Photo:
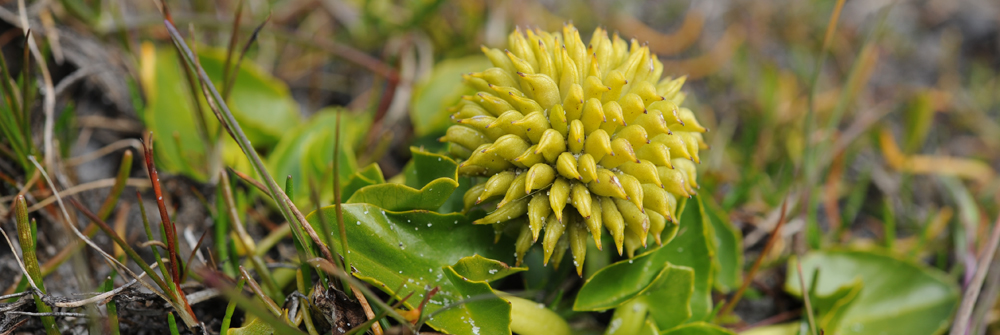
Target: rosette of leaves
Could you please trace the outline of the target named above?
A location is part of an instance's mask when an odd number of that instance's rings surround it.
[[[484,177],[463,196],[466,209],[488,203],[492,212],[474,223],[495,225],[497,231],[517,231],[516,253],[519,264],[527,250],[541,237],[546,265],[552,259],[557,266],[568,248],[572,253],[577,272],[581,274],[588,239],[593,238],[598,248],[602,248],[601,237],[605,229],[609,232],[620,255],[624,251],[630,256],[650,239],[661,244],[661,234],[669,224],[677,224],[677,198],[694,195],[698,151],[707,147],[701,134],[707,130],[699,124],[691,110],[680,106],[686,96],[680,89],[686,78],[661,78],[664,66],[648,48],[634,40],[627,42],[616,35],[609,38],[604,29],[596,29],[589,44],[583,43],[577,29],[568,24],[559,33],[519,29],[508,36],[508,50],[482,48],[494,67],[462,76],[465,84],[479,92],[465,97],[451,110],[454,123],[440,140],[450,142],[449,153],[464,160],[458,168],[459,175]]]

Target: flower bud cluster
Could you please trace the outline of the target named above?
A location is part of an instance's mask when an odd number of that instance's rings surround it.
[[[645,245],[649,235],[657,243],[668,224],[677,224],[677,199],[694,194],[699,149],[707,148],[702,136],[706,129],[699,124],[691,110],[680,106],[686,95],[680,90],[686,78],[662,78],[663,64],[636,40],[628,42],[597,28],[589,44],[584,44],[577,29],[567,24],[560,33],[519,29],[508,36],[508,50],[482,48],[494,67],[463,76],[465,84],[477,90],[475,95],[465,96],[452,110],[455,123],[440,140],[450,142],[450,153],[463,160],[458,169],[460,175],[487,177],[464,195],[466,209],[484,203],[496,203],[495,210],[475,223],[496,225],[498,231],[511,230],[519,232],[516,244],[518,264],[532,244],[541,237],[546,265],[552,259],[557,265],[567,249],[571,250],[577,270],[580,274],[590,237],[600,249],[603,231],[609,232],[620,255],[625,250],[631,258],[637,248]]]

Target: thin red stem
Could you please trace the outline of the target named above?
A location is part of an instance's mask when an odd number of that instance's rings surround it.
[[[162,191],[158,175],[153,162],[152,136],[149,136],[149,140],[143,142],[145,161],[148,172],[156,199],[162,223],[164,226],[166,243],[168,247],[168,251],[170,262],[170,272],[175,284],[179,286],[180,280],[180,276],[179,263],[177,262],[176,247],[176,229],[170,218],[163,200]]]

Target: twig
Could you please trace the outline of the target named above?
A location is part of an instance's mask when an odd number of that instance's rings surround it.
[[[32,312],[14,311],[10,311],[6,313],[18,315],[33,316],[37,316],[41,317],[46,316],[71,317],[76,317],[80,318],[87,317],[85,314],[81,313],[61,312],[39,313]]]
[[[144,274],[149,274],[150,277],[162,291],[156,289],[144,281],[140,279],[142,276],[136,274],[126,267],[117,262],[117,260],[113,260],[116,265],[121,266],[117,270],[128,274],[135,279],[139,279],[139,283],[172,305],[176,310],[180,310],[173,299],[165,295],[170,292],[169,288],[160,278],[156,276],[151,267],[147,264],[143,262],[141,257],[113,230],[102,220],[77,201],[73,199],[68,200],[81,212],[105,232],[110,237],[114,240],[116,244],[121,246],[129,256],[132,259],[144,270]],[[85,238],[83,240],[89,245],[93,247],[93,242]],[[184,313],[181,313],[183,319],[188,320]],[[190,324],[197,323],[192,319]],[[101,253],[105,255],[102,250],[97,250]],[[77,231],[78,236],[82,235]]]
[[[377,297],[371,290],[365,287],[363,283],[354,278],[332,263],[322,258],[314,258],[306,261],[311,265],[328,273],[349,282],[351,287],[369,296]],[[372,300],[385,312],[389,312],[389,315],[398,321],[402,325],[408,328],[412,333],[416,333],[416,329],[405,317],[400,314],[393,308],[384,302],[376,298]]]
[[[783,201],[779,220],[775,226],[764,248],[759,255],[744,279],[743,283],[734,295],[732,299],[726,304],[718,315],[726,315],[731,313],[751,283],[763,260],[776,242],[780,235],[781,228],[786,221],[787,205],[787,200]]]
[[[34,290],[38,290],[37,286],[35,285],[34,281],[29,274],[24,264],[16,252],[13,252],[14,248],[14,245],[11,240],[2,227],[0,227],[0,233],[4,236],[11,248],[13,254],[18,265],[22,271],[22,274],[29,284]]]
[[[69,86],[85,78],[90,75],[95,74],[99,72],[99,70],[106,70],[100,66],[91,66],[89,67],[81,68],[73,72],[67,76],[62,79],[54,88],[54,93],[53,95],[57,97],[63,93]],[[49,94],[49,91],[43,91],[44,94]]]
[[[30,51],[38,66],[42,73],[43,82],[45,90],[51,94],[45,94],[43,102],[43,109],[45,117],[43,142],[45,150],[44,154],[45,165],[50,168],[54,168],[55,152],[53,148],[54,118],[55,101],[54,88],[51,75],[46,65],[45,60],[32,36],[24,4],[24,0],[18,0],[18,4],[20,20]],[[28,78],[23,78],[27,82]]]
[[[110,291],[104,292],[86,299],[68,302],[58,302],[46,301],[46,303],[59,308],[75,308],[90,304],[94,304],[105,300],[117,295],[121,292],[137,283],[138,279],[132,279],[130,282],[123,285]]]
[[[113,267],[117,267],[118,271],[128,273],[134,278],[139,278],[136,274],[119,262],[113,257],[105,252],[92,241],[79,231],[76,226],[72,221],[56,187],[42,167],[35,158],[34,156],[29,156],[28,159],[34,164],[45,180],[56,198],[56,201],[62,213],[64,226],[68,227],[79,238],[89,245],[110,263]]]
[[[987,247],[977,265],[977,269],[973,278],[965,292],[951,329],[950,334],[959,335],[966,335],[971,324],[971,319],[973,308],[981,290],[983,282],[988,272],[991,263],[997,251],[998,244],[1000,244],[1000,215],[994,225]]]
[[[281,308],[277,306],[275,302],[268,298],[259,285],[241,265],[240,271],[247,282],[251,289],[268,307],[270,311],[276,316],[281,316]]]
[[[227,168],[243,181],[257,189],[264,194],[270,196],[266,187],[260,182],[254,179],[250,176],[242,172],[237,171],[231,168]]]
[[[33,293],[30,291],[24,291],[22,292],[21,292],[5,295],[0,296],[0,301],[19,297],[29,295]]]
[[[376,316],[366,297],[361,292],[355,285],[351,284],[350,287],[354,295],[358,300],[361,305],[364,312],[369,320],[375,320]],[[374,335],[383,335],[383,330],[380,324],[379,325],[376,321],[371,328]],[[401,303],[406,300],[404,300],[399,303]]]
[[[73,186],[64,190],[61,195],[64,196],[71,196],[83,192],[96,189],[115,186],[116,178],[107,178]],[[37,211],[56,202],[56,196],[51,196],[27,208],[29,213]],[[142,188],[146,188],[151,186],[147,179],[137,178],[128,178],[126,184],[128,186]]]

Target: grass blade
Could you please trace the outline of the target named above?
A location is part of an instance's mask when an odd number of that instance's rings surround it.
[[[235,312],[236,304],[236,300],[230,300],[227,306],[226,312],[224,316],[220,330],[220,334],[227,334],[231,324],[233,313]],[[245,283],[246,283],[246,279],[241,276],[237,284],[235,291],[240,292],[242,291]]]
[[[256,28],[244,46],[238,59],[234,67],[228,76],[224,78],[224,85],[223,98],[228,98],[238,75],[243,60],[250,47],[257,39],[260,31],[270,20],[270,13],[267,18]],[[227,57],[227,66],[229,60]],[[235,32],[234,37],[235,39]]]
[[[303,231],[306,222],[299,222],[293,213],[290,206],[294,206],[267,170],[265,165],[248,139],[226,103],[204,70],[199,64],[192,62],[195,66],[198,74],[205,87],[203,91],[210,106],[225,126],[227,130],[240,147],[250,162],[257,174],[261,176],[269,194],[275,203],[282,215],[291,225],[293,233],[298,241],[304,247],[304,255],[314,259],[315,253],[309,240],[307,240]],[[191,61],[196,57],[184,41],[170,20],[164,20],[165,25],[173,40],[184,51],[183,55]]]

